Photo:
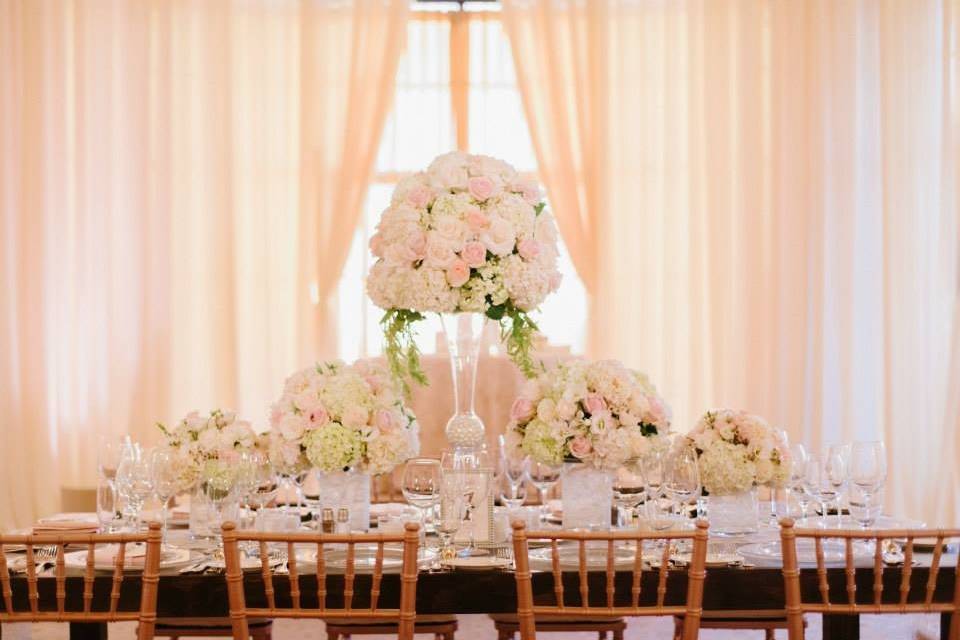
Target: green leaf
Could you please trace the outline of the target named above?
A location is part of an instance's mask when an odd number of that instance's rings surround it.
[[[409,379],[425,386],[428,382],[426,375],[421,366],[419,349],[416,343],[412,325],[425,318],[420,312],[406,309],[391,309],[386,311],[380,322],[384,335],[384,351],[391,374],[401,385],[405,396],[409,398],[411,389]]]
[[[489,318],[493,320],[499,321],[503,318],[506,311],[506,307],[505,303],[500,305],[494,305],[487,308],[486,315]]]
[[[536,205],[535,204],[534,210],[535,208],[535,213],[538,217],[541,214],[544,209],[546,205],[546,201],[541,201],[541,202]]]

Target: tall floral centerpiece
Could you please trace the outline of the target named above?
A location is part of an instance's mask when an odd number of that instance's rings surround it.
[[[644,456],[651,448],[666,446],[671,416],[669,407],[646,376],[612,360],[599,361],[573,360],[558,365],[528,382],[512,406],[507,432],[508,447],[541,463],[556,464],[567,462],[562,482],[563,523],[566,528],[604,528],[610,525],[612,501],[612,473],[629,460]]]
[[[321,475],[319,500],[323,506],[350,508],[351,529],[366,529],[369,524],[370,496],[370,475],[387,473],[408,459],[417,455],[419,450],[419,427],[414,415],[405,405],[398,383],[382,365],[370,360],[361,360],[351,365],[338,361],[321,363],[294,373],[286,381],[282,395],[271,409],[271,456],[279,467],[296,468],[315,467]]]
[[[522,180],[513,167],[492,157],[454,152],[437,157],[425,172],[417,173],[399,182],[370,242],[370,249],[377,259],[368,276],[367,290],[374,303],[386,311],[382,321],[386,341],[385,352],[392,371],[398,379],[426,384],[414,339],[413,325],[431,311],[441,315],[448,343],[455,394],[455,412],[447,426],[447,438],[455,446],[473,447],[483,441],[484,426],[475,413],[473,402],[477,361],[484,322],[488,320],[498,322],[510,356],[528,377],[536,375],[531,346],[537,327],[529,314],[560,284],[561,277],[557,267],[557,228],[535,183]]]
[[[226,512],[235,506],[235,501],[231,499],[240,468],[239,463],[243,454],[256,446],[257,436],[249,422],[237,419],[235,412],[216,409],[205,415],[193,410],[171,428],[159,423],[158,427],[165,436],[160,447],[169,451],[176,461],[174,468],[178,470],[177,492],[191,492],[190,529],[195,536],[206,537],[216,534],[220,520],[231,515]]]
[[[708,513],[711,523],[711,533],[722,535],[738,535],[758,531],[757,487],[763,485],[782,486],[789,479],[790,469],[788,445],[777,431],[770,427],[763,418],[743,411],[721,409],[706,413],[686,436],[696,450],[702,485],[709,494]]]

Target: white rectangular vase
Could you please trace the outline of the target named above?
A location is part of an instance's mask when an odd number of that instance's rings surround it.
[[[723,535],[730,536],[743,535],[757,532],[759,528],[758,515],[758,503],[756,487],[746,491],[728,495],[709,495],[707,501],[707,514],[710,524],[710,535]]]
[[[563,513],[563,529],[574,529],[602,530],[611,528],[611,515],[613,495],[612,486],[613,475],[607,471],[597,469],[589,465],[580,463],[571,463],[565,465],[562,477],[561,494]]]
[[[371,498],[370,493],[370,476],[364,473],[348,472],[333,472],[329,473],[317,472],[319,486],[318,497],[320,508],[332,508],[335,516],[339,508],[344,507],[349,510],[350,531],[367,531],[369,527]]]

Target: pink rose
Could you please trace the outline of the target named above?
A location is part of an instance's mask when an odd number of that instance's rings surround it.
[[[516,399],[511,407],[510,414],[511,420],[522,422],[532,417],[534,413],[534,404],[530,400],[521,397]]]
[[[580,459],[582,459],[589,455],[593,450],[591,442],[586,437],[578,435],[571,440],[569,446],[571,454]]]
[[[469,211],[466,217],[466,221],[472,233],[477,234],[488,228],[490,223],[489,219],[478,207]]]
[[[424,208],[429,203],[433,196],[432,190],[425,186],[421,185],[411,190],[407,195],[407,200],[409,204],[417,208]]]
[[[415,230],[408,235],[405,241],[406,246],[415,257],[415,259],[422,260],[426,254],[427,238],[425,233],[420,230]]]
[[[486,261],[486,248],[481,242],[472,241],[465,244],[461,252],[461,256],[463,260],[469,267],[476,268],[482,266]]]
[[[541,193],[539,185],[535,182],[531,181],[525,181],[513,185],[512,191],[519,192],[525,201],[532,206],[538,205],[541,200]]]
[[[485,201],[493,195],[494,191],[494,184],[492,180],[485,176],[478,176],[469,178],[468,185],[469,193],[478,201]]]
[[[447,242],[438,237],[431,237],[427,242],[425,260],[427,266],[438,269],[447,269],[451,267],[457,259],[456,255]]]
[[[378,233],[377,233],[370,237],[369,244],[369,248],[372,254],[373,255],[378,258],[383,258],[383,243],[382,236]]]
[[[592,415],[598,414],[606,411],[607,407],[605,399],[599,394],[595,393],[592,393],[587,395],[584,401],[584,405],[588,413]]]
[[[396,425],[392,412],[384,409],[381,409],[376,412],[374,423],[377,428],[383,432],[387,433],[391,432],[395,429]]]
[[[541,249],[540,243],[533,239],[528,238],[521,241],[517,246],[518,252],[524,260],[531,261],[535,259],[540,255]]]
[[[359,428],[367,425],[369,417],[368,411],[362,407],[358,406],[352,406],[345,410],[341,423],[345,426],[355,428]]]
[[[447,270],[446,275],[448,283],[453,287],[461,287],[469,280],[470,274],[470,268],[464,260],[457,259]]]
[[[306,415],[312,427],[318,427],[326,425],[329,421],[329,415],[323,406],[318,404],[311,409]]]

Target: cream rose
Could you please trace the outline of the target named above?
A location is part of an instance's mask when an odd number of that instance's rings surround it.
[[[515,242],[515,232],[512,226],[504,219],[497,217],[493,217],[487,230],[480,234],[480,240],[489,251],[495,255],[503,257],[511,254],[513,250]]]

